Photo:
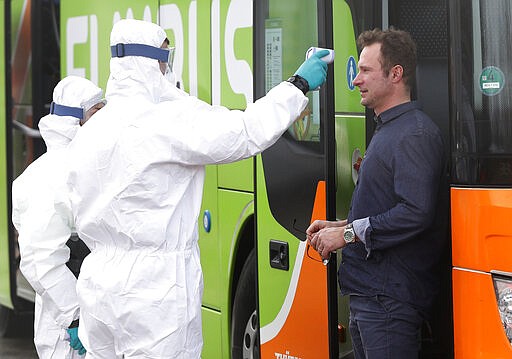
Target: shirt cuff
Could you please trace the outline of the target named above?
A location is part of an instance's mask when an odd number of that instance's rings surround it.
[[[357,219],[352,222],[353,227],[358,239],[365,245],[365,247],[367,254],[367,259],[370,255],[371,251],[371,249],[367,242],[366,234],[371,232],[371,226],[370,222],[369,217],[365,217],[367,218]]]
[[[370,226],[370,224],[369,217],[365,217],[367,218],[357,219],[352,222],[353,227],[358,239],[365,244],[366,244],[366,236],[365,238],[366,231]]]

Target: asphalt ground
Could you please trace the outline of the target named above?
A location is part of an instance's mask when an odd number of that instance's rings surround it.
[[[38,357],[34,345],[32,336],[29,338],[26,337],[22,338],[0,338],[0,359],[37,359]]]

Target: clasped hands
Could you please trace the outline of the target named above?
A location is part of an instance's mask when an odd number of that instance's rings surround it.
[[[315,220],[306,230],[307,239],[312,247],[318,252],[324,261],[328,260],[331,253],[336,251],[338,249],[343,248],[346,244],[343,238],[343,236],[347,223],[347,219],[335,221]]]

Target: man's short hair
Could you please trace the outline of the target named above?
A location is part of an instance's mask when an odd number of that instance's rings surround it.
[[[357,43],[360,49],[373,44],[377,43],[381,44],[381,54],[379,61],[386,76],[388,75],[392,67],[396,65],[402,66],[404,83],[409,89],[413,88],[415,80],[416,64],[416,44],[408,32],[396,29],[392,27],[385,30],[377,28],[373,30],[367,30],[360,34],[357,40]]]

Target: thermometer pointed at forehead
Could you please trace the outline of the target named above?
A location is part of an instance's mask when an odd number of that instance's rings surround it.
[[[329,54],[321,58],[322,60],[328,64],[332,63],[334,60],[335,56],[335,52],[333,49],[329,49],[317,47],[310,47],[306,52],[306,59],[307,59],[317,52],[322,51],[320,50],[325,50],[329,51]]]

